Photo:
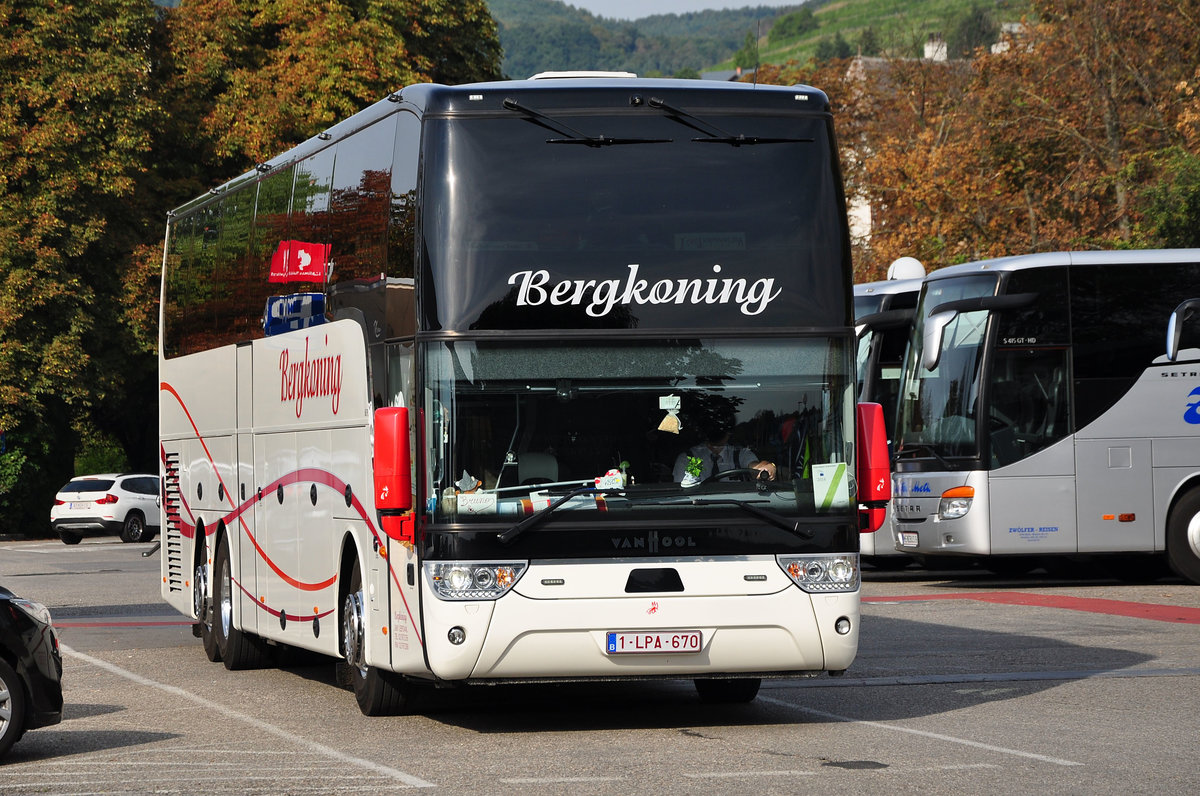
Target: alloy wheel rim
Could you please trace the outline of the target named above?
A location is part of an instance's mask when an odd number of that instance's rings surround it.
[[[221,595],[220,612],[221,624],[224,637],[228,638],[231,631],[232,621],[232,608],[231,579],[228,559],[222,561],[221,574],[221,581],[224,587]]]

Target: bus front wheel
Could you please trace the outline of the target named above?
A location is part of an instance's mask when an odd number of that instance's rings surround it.
[[[1194,489],[1179,500],[1170,515],[1167,531],[1167,549],[1169,561],[1175,572],[1194,583],[1200,584],[1200,489]]]
[[[355,566],[342,602],[341,633],[342,651],[345,661],[342,665],[353,689],[357,703],[362,713],[368,716],[398,715],[409,711],[411,699],[411,687],[399,675],[365,664],[366,615],[361,575],[357,566]]]

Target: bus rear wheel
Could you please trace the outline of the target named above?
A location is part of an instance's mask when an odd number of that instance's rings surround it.
[[[196,566],[193,578],[193,605],[197,618],[198,634],[202,641],[202,645],[207,658],[212,662],[220,662],[221,658],[214,629],[212,597],[210,587],[210,571],[206,561],[201,561]]]
[[[1167,551],[1170,564],[1175,572],[1194,583],[1200,584],[1200,489],[1194,489],[1181,498],[1172,510],[1167,526]]]
[[[233,625],[233,588],[228,540],[223,536],[219,542],[214,565],[215,575],[212,586],[213,633],[221,660],[228,670],[261,668],[267,664],[269,658],[267,645],[261,637],[236,629]]]
[[[411,686],[398,675],[366,664],[365,657],[366,619],[361,574],[356,564],[342,601],[341,638],[345,677],[349,679],[361,712],[368,716],[399,715],[408,712],[412,706]]]

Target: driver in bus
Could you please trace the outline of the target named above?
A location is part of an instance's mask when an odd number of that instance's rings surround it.
[[[729,442],[733,426],[733,417],[723,417],[712,422],[704,431],[705,440],[683,452],[676,459],[673,470],[673,477],[676,482],[681,482],[685,475],[689,457],[698,458],[702,462],[699,477],[702,481],[709,478],[714,474],[734,470],[758,470],[758,479],[775,480],[777,473],[776,464],[762,459],[751,449]],[[729,480],[732,476],[720,480]]]

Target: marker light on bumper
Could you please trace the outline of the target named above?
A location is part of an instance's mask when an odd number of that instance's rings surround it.
[[[835,554],[789,555],[776,556],[777,562],[787,575],[803,590],[810,593],[851,592],[856,591],[860,585],[859,562],[859,554],[847,553]]]
[[[426,562],[424,568],[427,580],[436,596],[444,600],[495,600],[507,593],[515,584],[527,567],[527,562]]]

